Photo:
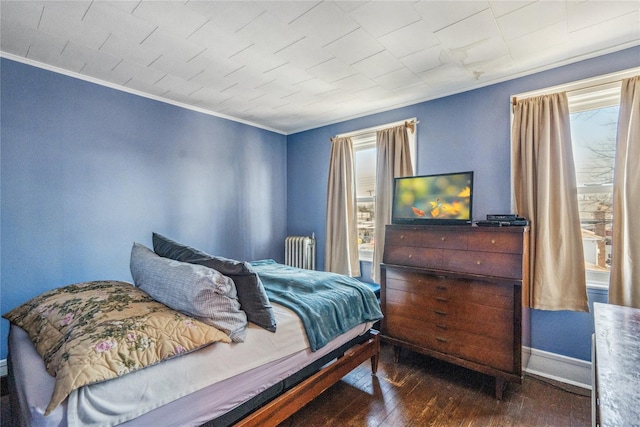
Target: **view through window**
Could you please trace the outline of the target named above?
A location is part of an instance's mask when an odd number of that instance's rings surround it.
[[[359,256],[361,261],[372,261],[374,244],[375,193],[376,163],[376,136],[375,132],[371,132],[352,139],[354,143],[354,149],[356,180],[357,210],[358,232],[358,244]]]
[[[614,159],[619,105],[573,112],[571,116],[572,145],[574,157],[578,190],[578,198],[587,281],[591,283],[608,284],[611,261],[611,245],[613,206],[613,181]]]

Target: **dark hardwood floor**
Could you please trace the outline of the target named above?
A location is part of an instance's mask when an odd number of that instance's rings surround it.
[[[556,386],[529,376],[525,377],[523,384],[508,384],[501,402],[495,399],[493,378],[406,350],[402,351],[399,364],[393,363],[391,346],[383,345],[378,375],[372,378],[369,363],[364,363],[297,413],[283,423],[281,427],[338,426],[402,426],[476,426],[480,427],[501,426],[587,427],[591,425],[590,399],[588,390]],[[2,427],[9,426],[6,409],[8,395],[2,398]]]
[[[495,399],[493,378],[406,350],[402,351],[399,363],[393,363],[391,346],[383,345],[381,360],[377,376],[371,377],[369,364],[362,365],[282,424],[283,427],[332,426],[524,426],[583,427],[591,425],[590,395],[588,390],[557,386],[527,375],[522,384],[508,384],[501,402]]]

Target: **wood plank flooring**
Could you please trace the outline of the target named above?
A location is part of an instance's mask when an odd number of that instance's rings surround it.
[[[558,387],[536,378],[526,376],[522,384],[508,384],[501,402],[495,399],[493,378],[406,350],[402,351],[399,363],[394,363],[391,346],[383,345],[378,375],[372,378],[368,362],[363,364],[282,424],[283,427],[322,426],[483,426],[525,426],[586,427],[591,425],[590,398],[588,390],[578,389],[576,393],[569,387]]]

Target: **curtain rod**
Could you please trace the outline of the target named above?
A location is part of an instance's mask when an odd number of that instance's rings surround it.
[[[415,133],[415,126],[420,122],[416,119],[412,119],[410,120],[406,120],[402,122],[397,122],[379,126],[367,128],[352,132],[348,132],[343,134],[339,134],[333,137],[329,137],[332,143],[335,139],[339,137],[352,137],[379,130],[387,129],[402,125],[409,129],[413,133]]]

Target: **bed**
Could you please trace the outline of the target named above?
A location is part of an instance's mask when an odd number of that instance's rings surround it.
[[[227,274],[237,285],[240,307],[255,306],[246,317],[244,329],[235,328],[235,320],[223,319],[220,327],[212,330],[224,330],[223,338],[217,335],[204,345],[187,341],[179,346],[184,354],[172,354],[143,368],[132,369],[126,374],[87,383],[74,388],[45,415],[59,387],[49,371],[52,362],[37,349],[42,343],[15,321],[10,326],[8,367],[14,424],[46,426],[103,425],[143,426],[150,425],[212,426],[235,425],[276,425],[369,358],[375,375],[379,350],[378,336],[371,326],[382,317],[372,290],[353,279],[329,273],[304,271],[268,260],[246,263],[211,256],[154,233],[154,257],[161,258],[161,263],[190,268],[197,266],[214,271],[212,264]],[[156,298],[157,291],[140,285],[147,281],[167,280],[172,285],[168,292],[174,292],[173,270],[169,273],[151,262],[153,279],[142,278],[134,265],[132,249],[132,274],[135,284],[104,281],[71,285],[73,299],[64,293],[64,298],[77,304],[77,294],[93,295],[93,287],[107,290],[109,295],[134,288],[164,307]],[[200,326],[201,316],[186,317],[182,310],[173,315],[181,324],[189,323],[189,333],[202,327],[210,338],[209,325]],[[247,282],[260,292],[253,293],[253,301],[247,298]],[[123,352],[127,336],[136,335],[130,332],[119,341],[118,351]],[[362,300],[362,309],[349,300],[355,294]],[[37,309],[32,306],[21,313],[33,316]],[[341,301],[351,309],[340,308]],[[334,300],[324,302],[332,293]],[[187,339],[181,331],[178,339]],[[125,313],[135,303],[122,309]]]

